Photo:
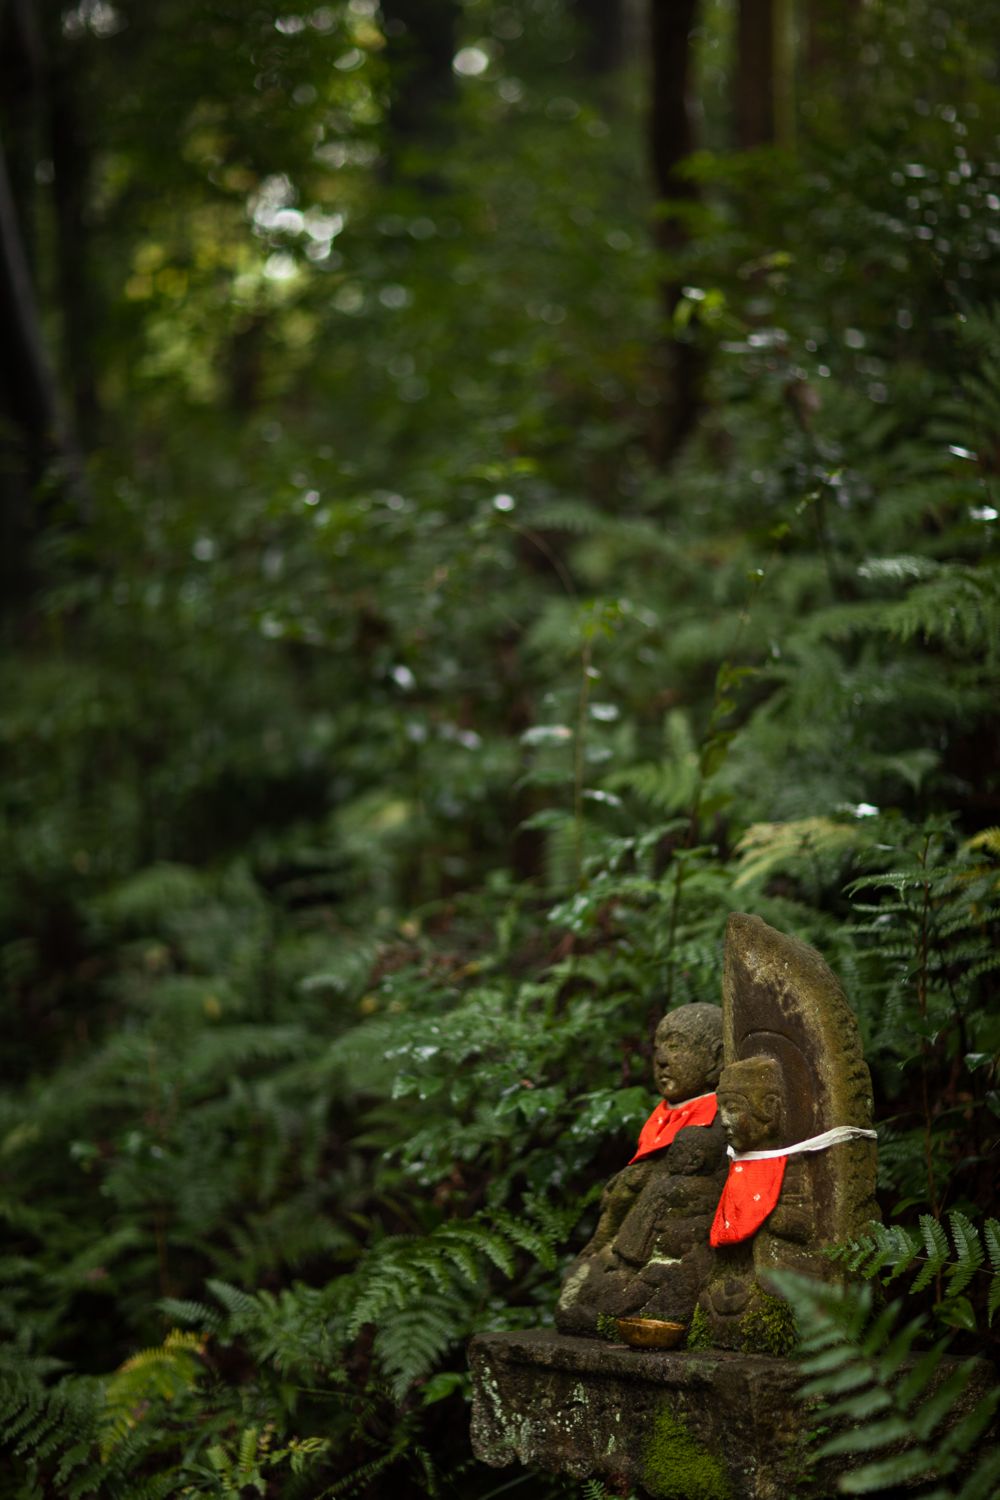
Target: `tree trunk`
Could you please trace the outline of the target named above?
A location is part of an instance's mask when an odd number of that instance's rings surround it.
[[[48,458],[58,443],[59,423],[56,390],[43,343],[38,314],[4,153],[0,148],[0,463],[3,483],[2,558],[2,594],[7,603],[27,589],[28,551],[33,530],[32,491],[44,475]]]
[[[388,165],[391,175],[398,175],[408,150],[422,145],[432,151],[446,143],[445,111],[454,98],[455,88],[452,63],[455,52],[460,6],[457,0],[383,0],[382,9],[387,45],[385,54],[390,74]],[[417,175],[429,186],[433,186],[433,175],[420,170]]]
[[[795,134],[795,58],[793,0],[739,0],[734,98],[737,147],[747,149],[774,144],[791,147]]]
[[[737,27],[737,50],[734,83],[734,97],[737,145],[743,150],[773,143],[775,137],[775,88],[774,67],[775,57],[774,0],[739,0]]]
[[[804,13],[804,58],[807,77],[812,81],[824,75],[823,86],[844,93],[843,84],[848,81],[849,69],[845,60],[850,58],[856,44],[858,16],[863,0],[807,0]]]
[[[695,147],[688,98],[691,52],[689,40],[699,0],[652,0],[650,19],[650,41],[652,56],[652,94],[650,114],[650,142],[654,181],[660,201],[691,202],[698,197],[696,186],[676,170]],[[682,292],[677,275],[669,270],[661,288],[666,333],[660,351],[660,379],[662,394],[653,446],[656,455],[662,462],[672,457],[693,428],[701,406],[702,356],[693,342],[676,339],[672,320]],[[682,215],[667,210],[657,220],[657,238],[668,257],[673,257],[688,244],[688,230]]]
[[[622,0],[575,0],[574,8],[583,33],[582,64],[591,73],[600,76],[614,71],[622,62],[624,35],[624,17]]]
[[[10,190],[29,262],[33,259],[34,231],[35,167],[39,152],[40,100],[43,63],[43,48],[36,16],[29,0],[0,0],[0,100],[3,137],[7,155]]]
[[[36,164],[39,158],[39,120],[44,92],[44,53],[32,0],[8,0],[0,5],[0,79],[3,83],[5,142],[0,143],[0,484],[3,490],[0,529],[0,594],[7,609],[31,591],[30,550],[38,525],[37,488],[49,474],[53,460],[62,462],[62,482],[81,504],[85,497],[81,463],[60,408],[58,388],[46,348],[31,270],[31,253]]]
[[[90,256],[90,236],[86,216],[87,191],[90,168],[90,151],[82,124],[82,112],[77,105],[75,80],[65,61],[57,61],[50,70],[49,123],[53,170],[53,203],[57,228],[55,248],[62,329],[63,378],[70,395],[77,432],[81,433],[87,447],[93,446],[99,415],[95,374],[97,366],[95,347],[99,308]]]

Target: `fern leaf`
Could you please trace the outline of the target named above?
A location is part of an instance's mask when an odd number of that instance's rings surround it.
[[[956,1495],[955,1500],[993,1500],[1000,1491],[1000,1448],[991,1448],[981,1459]]]
[[[847,1397],[830,1406],[824,1405],[823,1412],[824,1421],[841,1421],[856,1422],[888,1409],[892,1406],[891,1398],[884,1392],[868,1386],[858,1394]]]
[[[384,1257],[368,1270],[367,1283],[362,1294],[358,1296],[348,1323],[348,1336],[354,1338],[367,1323],[376,1323],[392,1309],[403,1311],[412,1295],[418,1291],[418,1285],[413,1273]]]
[[[936,1429],[949,1415],[966,1390],[970,1371],[964,1364],[945,1380],[911,1416],[912,1431],[922,1441],[927,1441]]]
[[[894,1325],[899,1309],[899,1303],[890,1303],[882,1310],[868,1329],[860,1345],[861,1354],[869,1358],[877,1353],[883,1346]]]
[[[985,1259],[985,1252],[976,1228],[964,1214],[956,1210],[949,1213],[950,1225],[958,1262],[948,1268],[947,1274],[949,1281],[948,1297],[957,1297],[966,1289]]]
[[[828,1347],[807,1357],[804,1368],[810,1377],[799,1390],[800,1397],[823,1400],[826,1423],[851,1423],[847,1430],[834,1431],[817,1451],[820,1458],[870,1455],[905,1443],[902,1451],[885,1453],[840,1476],[838,1490],[848,1494],[884,1493],[919,1479],[944,1480],[969,1456],[989,1426],[1000,1403],[1000,1387],[979,1399],[965,1416],[956,1416],[966,1400],[975,1361],[971,1361],[940,1378],[941,1343],[906,1368],[921,1324],[913,1319],[897,1327],[898,1303],[866,1324],[858,1322],[858,1312],[870,1313],[870,1286],[824,1287],[807,1278],[782,1272],[772,1275],[773,1286],[793,1304],[806,1348],[814,1351],[824,1341]],[[938,1256],[942,1251],[940,1226],[930,1219],[921,1229],[928,1247]],[[943,1500],[952,1500],[952,1489],[935,1490]],[[837,1348],[847,1357],[837,1360]]]
[[[511,1215],[499,1213],[496,1217],[496,1224],[513,1242],[533,1255],[544,1268],[550,1270],[555,1269],[556,1257],[552,1244],[532,1225]]]
[[[583,1500],[609,1500],[608,1493],[600,1480],[594,1479],[587,1479],[583,1485]]]
[[[950,1463],[972,1452],[981,1438],[990,1426],[1000,1403],[1000,1386],[996,1386],[978,1401],[974,1408],[959,1420],[944,1437],[940,1451],[942,1463]],[[974,1367],[975,1361],[967,1361],[958,1373],[967,1381]]]
[[[89,1459],[93,1450],[92,1441],[84,1440],[71,1445],[63,1454],[55,1475],[55,1483],[61,1487],[66,1481],[74,1469],[78,1467]]]
[[[880,1494],[888,1490],[925,1477],[928,1473],[929,1466],[927,1454],[921,1450],[915,1449],[862,1466],[843,1475],[837,1483],[841,1493],[853,1495],[864,1494]]]
[[[983,850],[1000,860],[1000,827],[991,827],[981,831],[969,839],[964,846],[969,851]]]
[[[479,1263],[471,1246],[457,1236],[443,1233],[437,1237],[442,1256],[447,1256],[462,1279],[472,1287],[478,1286],[483,1277]]]
[[[374,1349],[380,1365],[388,1377],[394,1400],[401,1401],[415,1380],[429,1373],[455,1339],[456,1324],[462,1313],[454,1299],[426,1296],[418,1303],[402,1310],[388,1319],[376,1334]]]
[[[241,1484],[246,1485],[250,1483],[255,1472],[258,1447],[258,1429],[254,1426],[246,1428],[241,1434],[238,1447],[237,1470]]]
[[[897,1400],[904,1409],[909,1409],[931,1384],[940,1366],[940,1360],[947,1340],[941,1340],[930,1350],[924,1353],[902,1377],[896,1389]]]
[[[817,1375],[824,1375],[831,1371],[839,1369],[850,1362],[854,1357],[852,1349],[838,1339],[827,1348],[802,1360],[801,1367],[804,1374]]]
[[[200,1356],[204,1346],[198,1335],[173,1330],[160,1346],[144,1350],[125,1360],[108,1382],[105,1394],[105,1408],[99,1427],[98,1437],[102,1458],[106,1461],[155,1400],[170,1401],[194,1387],[201,1372]]]
[[[515,1270],[514,1258],[509,1245],[498,1233],[488,1231],[480,1224],[453,1225],[450,1233],[454,1236],[462,1233],[468,1236],[472,1244],[479,1250],[508,1278],[513,1277]]]
[[[191,1325],[212,1332],[218,1331],[222,1321],[218,1310],[193,1300],[172,1298],[161,1298],[157,1305],[161,1311],[177,1323]]]
[[[864,1386],[870,1385],[872,1376],[868,1369],[852,1361],[837,1373],[826,1375],[821,1379],[810,1382],[802,1387],[802,1395],[818,1395],[828,1398],[855,1391]]]
[[[992,1326],[992,1321],[1000,1305],[1000,1222],[993,1218],[989,1218],[984,1222],[983,1234],[993,1272],[990,1283],[988,1296],[987,1315],[988,1324]]]
[[[257,1321],[260,1309],[256,1300],[244,1291],[228,1283],[218,1279],[209,1279],[206,1284],[215,1297],[222,1303],[239,1327],[251,1325]]]
[[[842,1454],[868,1452],[897,1443],[911,1435],[911,1430],[905,1419],[895,1414],[880,1421],[852,1428],[828,1440],[818,1451],[820,1457],[830,1457]],[[830,1412],[831,1417],[836,1413]]]
[[[892,1239],[896,1258],[890,1263],[892,1267],[889,1276],[884,1279],[889,1282],[906,1272],[911,1266],[919,1251],[920,1245],[916,1237],[900,1225],[895,1225],[885,1231]]]
[[[931,1216],[926,1214],[920,1216],[919,1224],[921,1237],[927,1254],[927,1260],[911,1284],[910,1291],[915,1292],[925,1289],[939,1273],[949,1256],[949,1247],[945,1232],[940,1223]]]

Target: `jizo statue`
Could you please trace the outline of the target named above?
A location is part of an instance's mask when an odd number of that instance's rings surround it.
[[[877,1216],[871,1086],[853,1013],[836,978],[815,950],[751,917],[736,914],[727,923],[723,1007],[694,1003],[667,1013],[657,1027],[653,1077],[663,1098],[643,1128],[635,1157],[606,1187],[595,1234],[570,1268],[557,1306],[556,1323],[563,1332],[604,1332],[611,1319],[628,1315],[688,1323],[698,1314],[701,1340],[732,1349],[751,1349],[769,1309],[768,1272],[784,1267],[828,1278],[837,1274],[822,1249],[852,1237]]]
[[[708,1232],[725,1176],[725,1141],[714,1092],[722,1064],[722,1010],[712,1004],[691,1004],[668,1013],[659,1024],[655,1037],[653,1075],[662,1099],[643,1127],[635,1156],[605,1187],[595,1234],[572,1265],[564,1283],[556,1313],[557,1326],[564,1332],[593,1333],[600,1331],[600,1320],[632,1315],[684,1322],[690,1320],[709,1266]]]

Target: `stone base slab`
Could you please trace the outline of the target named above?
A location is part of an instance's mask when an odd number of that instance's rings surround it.
[[[802,1489],[804,1412],[794,1396],[803,1376],[794,1361],[714,1350],[675,1352],[633,1349],[599,1340],[540,1330],[482,1335],[471,1341],[469,1355],[473,1385],[472,1445],[478,1459],[496,1467],[516,1462],[580,1478],[596,1477],[621,1495],[637,1488],[657,1500],[783,1500]]]

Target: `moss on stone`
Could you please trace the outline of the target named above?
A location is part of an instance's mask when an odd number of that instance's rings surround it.
[[[740,1322],[741,1348],[747,1353],[786,1357],[794,1352],[798,1344],[798,1333],[793,1313],[788,1303],[756,1287],[750,1305]]]
[[[713,1340],[710,1320],[703,1307],[697,1306],[693,1313],[686,1340],[686,1349],[691,1350],[707,1349],[713,1347]]]
[[[610,1341],[619,1341],[618,1325],[618,1320],[615,1316],[602,1312],[597,1314],[596,1323],[596,1331],[599,1336]]]
[[[658,1414],[643,1453],[643,1485],[648,1494],[658,1500],[729,1500],[731,1489],[726,1470],[717,1458],[695,1439],[685,1424],[668,1405],[664,1405]]]

